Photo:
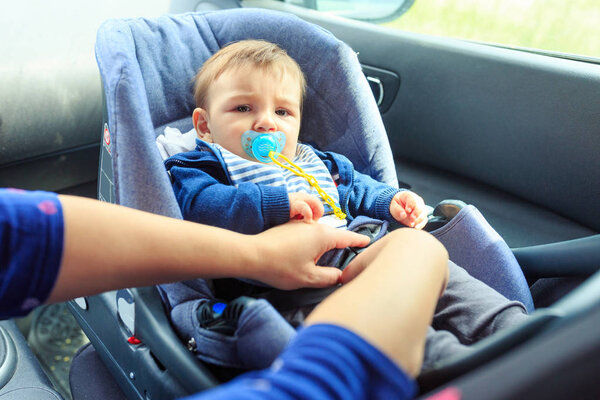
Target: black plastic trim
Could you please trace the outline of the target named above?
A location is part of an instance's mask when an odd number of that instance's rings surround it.
[[[522,268],[527,278],[531,279],[536,278],[559,277],[588,276],[600,270],[600,234],[578,239],[548,244],[513,249],[514,254]]]
[[[0,326],[0,339],[3,343],[3,347],[5,351],[1,360],[0,358],[0,389],[4,387],[11,379],[16,371],[17,361],[17,353],[16,348],[14,342],[10,336],[7,332],[5,328]]]

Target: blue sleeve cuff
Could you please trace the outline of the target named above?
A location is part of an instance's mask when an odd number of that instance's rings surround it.
[[[386,221],[394,222],[395,218],[391,215],[390,210],[390,205],[393,198],[397,193],[405,189],[398,189],[393,187],[389,187],[380,193],[376,201],[375,211],[376,215],[375,218]]]
[[[338,325],[326,324],[316,324],[300,330],[292,343],[297,347],[305,350],[317,364],[326,366],[334,382],[338,381],[342,386],[337,388],[342,391],[344,386],[351,389],[350,396],[343,396],[339,398],[411,399],[416,395],[417,387],[413,379],[388,357],[378,349],[355,333]],[[293,355],[289,356],[284,352],[281,357],[285,363],[287,357],[288,359],[298,358]]]
[[[262,194],[262,212],[266,229],[288,222],[290,219],[290,210],[289,197],[286,189],[283,185],[278,187],[263,185],[258,185],[259,188]]]
[[[0,194],[0,250],[0,303],[2,307],[0,317],[5,318],[25,315],[33,308],[45,302],[54,286],[59,270],[63,251],[64,235],[64,224],[61,204],[56,194],[45,192],[28,192],[16,189],[1,189]]]
[[[226,384],[197,396],[192,396],[188,400],[212,399],[280,399],[285,398],[330,399],[396,399],[400,400],[413,398],[416,393],[416,385],[413,380],[384,354],[356,334],[342,327],[326,324],[319,324],[302,329],[269,369],[243,375]]]

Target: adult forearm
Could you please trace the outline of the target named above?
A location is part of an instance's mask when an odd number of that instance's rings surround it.
[[[282,289],[293,289],[301,287],[323,287],[335,284],[342,273],[336,269],[316,266],[315,261],[325,252],[333,248],[365,246],[369,238],[354,233],[302,222],[290,222],[257,235],[245,235],[222,229],[166,217],[79,197],[60,196],[64,219],[64,249],[59,275],[49,298],[53,302],[118,288],[140,286],[198,278],[234,277],[255,279]]]
[[[63,256],[59,276],[49,300],[58,301],[85,294],[91,294],[122,287],[141,286],[169,281],[190,279],[199,277],[234,276],[242,275],[243,258],[250,254],[242,252],[246,242],[243,235],[217,228],[187,222],[87,199],[68,196],[60,196],[64,214],[65,232]]]

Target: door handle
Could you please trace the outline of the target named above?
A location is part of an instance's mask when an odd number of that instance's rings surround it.
[[[394,101],[400,85],[400,77],[394,72],[387,70],[362,64],[362,70],[365,76],[373,94],[380,113],[386,112],[390,107]]]
[[[380,107],[383,102],[384,94],[384,88],[382,83],[380,79],[377,77],[366,75],[366,78],[369,83],[370,86],[376,101],[378,107]]]

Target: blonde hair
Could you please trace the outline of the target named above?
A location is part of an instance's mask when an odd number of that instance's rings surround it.
[[[197,107],[206,108],[208,90],[211,84],[225,71],[250,65],[259,68],[290,73],[296,77],[299,83],[301,96],[300,100],[301,110],[306,88],[306,82],[301,69],[297,62],[287,54],[287,52],[275,44],[261,40],[244,40],[227,45],[214,54],[205,62],[196,75],[194,79],[194,96]]]

